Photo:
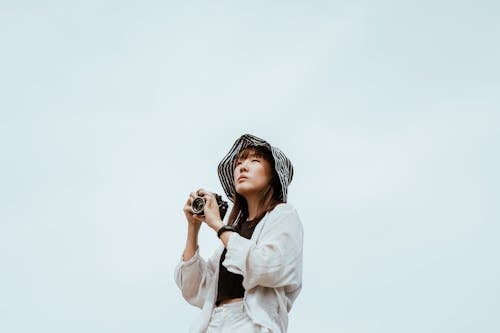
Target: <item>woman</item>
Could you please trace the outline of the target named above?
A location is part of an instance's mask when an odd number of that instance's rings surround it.
[[[190,195],[184,207],[188,228],[186,246],[175,272],[175,279],[184,297],[189,303],[202,309],[201,314],[191,328],[191,332],[287,332],[288,314],[302,287],[302,254],[303,234],[301,222],[295,209],[287,203],[287,189],[293,177],[293,167],[288,158],[277,148],[265,141],[252,135],[246,134],[237,139],[229,152],[219,164],[218,173],[224,191],[233,204],[227,225],[222,222],[214,194],[201,189]],[[200,257],[197,238],[202,223],[208,225],[221,240],[221,245],[207,261]],[[203,216],[192,214],[191,203],[196,196],[203,196],[206,201]]]

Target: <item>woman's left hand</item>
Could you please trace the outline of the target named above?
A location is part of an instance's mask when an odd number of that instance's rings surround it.
[[[211,228],[215,231],[217,231],[224,225],[221,219],[217,202],[214,194],[210,192],[206,191],[202,189],[197,190],[197,194],[205,199],[204,213],[205,219],[204,217],[204,222]]]

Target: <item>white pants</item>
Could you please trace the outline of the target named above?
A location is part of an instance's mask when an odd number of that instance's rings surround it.
[[[225,304],[214,309],[211,318],[207,331],[207,333],[253,333],[264,332],[268,330],[262,330],[259,325],[253,323],[244,310],[243,301]]]

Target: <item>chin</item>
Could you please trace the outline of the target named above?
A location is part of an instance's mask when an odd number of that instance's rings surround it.
[[[252,192],[252,189],[250,189],[245,186],[238,186],[236,189],[236,191],[239,195],[244,196]]]

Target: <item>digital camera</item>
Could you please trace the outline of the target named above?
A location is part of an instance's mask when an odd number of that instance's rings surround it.
[[[191,205],[191,209],[193,213],[197,215],[204,216],[204,208],[206,201],[205,197],[197,196],[193,201]],[[223,220],[228,208],[228,204],[227,202],[223,200],[221,196],[217,194],[214,194],[219,208],[219,212],[221,219],[222,220]]]

